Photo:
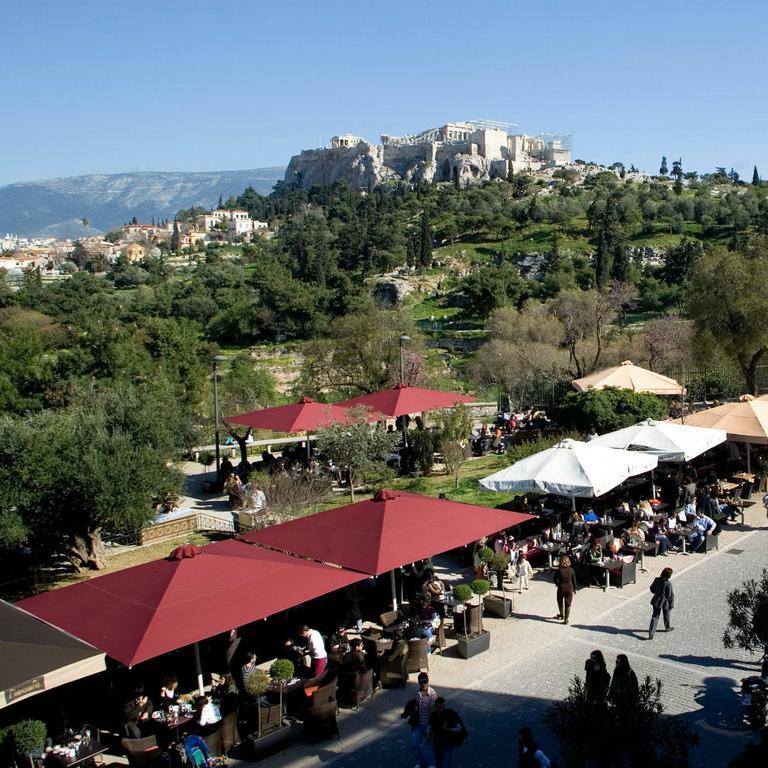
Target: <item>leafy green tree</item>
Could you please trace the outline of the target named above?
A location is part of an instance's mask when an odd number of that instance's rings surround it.
[[[505,263],[498,266],[494,265],[488,265],[482,266],[462,281],[461,286],[472,314],[482,317],[487,317],[494,311],[504,306],[517,303],[523,295],[524,284],[517,270],[511,264]]]
[[[751,653],[759,653],[764,656],[768,653],[768,570],[763,569],[758,580],[748,579],[739,587],[728,592],[727,599],[729,610],[729,623],[723,634],[723,643],[726,648],[737,646]]]
[[[590,696],[585,683],[576,675],[564,700],[555,702],[543,718],[560,743],[563,764],[569,768],[585,768],[590,765],[605,768],[660,768],[671,765],[688,768],[690,749],[698,744],[698,736],[689,724],[679,716],[665,716],[662,698],[663,688],[661,680],[654,681],[648,676],[640,683],[636,694],[626,692],[621,696],[597,705]],[[600,723],[599,729],[594,727],[597,717]]]
[[[609,193],[601,207],[597,202],[592,204],[590,222],[596,237],[597,245],[595,256],[595,280],[599,288],[604,288],[611,277],[622,281],[626,280],[627,274],[628,261],[624,237],[618,215],[615,195]]]
[[[693,321],[699,344],[705,344],[712,339],[721,347],[725,354],[737,363],[742,373],[747,393],[757,395],[757,371],[768,347],[768,324],[762,321],[768,314],[768,256],[763,248],[750,255],[728,251],[722,248],[714,248],[696,261],[690,274],[687,302],[688,313]]]
[[[177,458],[183,414],[168,389],[157,385],[123,386],[102,390],[82,389],[73,405],[20,418],[0,417],[0,522],[7,525],[10,512],[20,516],[32,547],[41,556],[66,555],[75,569],[104,567],[106,561],[100,533],[105,529],[118,532],[134,531],[153,518],[152,500],[172,497],[182,489],[183,477],[170,463]]]
[[[666,156],[663,156],[661,162],[659,170],[659,175],[664,176],[668,175],[668,169],[667,160]]]
[[[682,181],[684,175],[683,170],[682,163],[682,159],[677,160],[673,161],[671,175],[674,179],[678,181]]]
[[[599,434],[630,426],[646,419],[664,419],[667,415],[667,404],[656,395],[611,387],[598,390],[591,389],[585,392],[568,392],[558,408],[558,419],[561,424],[585,433],[594,426]]]
[[[755,165],[753,168],[752,183],[752,185],[756,187],[760,185],[760,178],[757,167]]]
[[[351,501],[355,501],[354,487],[357,480],[380,473],[384,465],[384,456],[395,448],[401,436],[396,433],[388,433],[379,429],[374,429],[366,422],[348,425],[335,425],[318,433],[317,446],[319,453],[332,459],[348,475]]]
[[[437,418],[438,426],[438,437],[437,442],[438,450],[442,453],[446,472],[453,476],[456,488],[458,488],[460,479],[461,469],[471,455],[470,437],[472,433],[472,418],[466,406],[460,404],[440,412]]]
[[[687,280],[694,263],[704,253],[700,242],[683,237],[677,245],[667,251],[664,266],[661,275],[665,282],[672,284],[682,284]]]

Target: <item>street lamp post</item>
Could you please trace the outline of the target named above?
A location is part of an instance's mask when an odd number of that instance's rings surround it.
[[[217,355],[212,358],[213,376],[213,388],[214,402],[215,424],[215,448],[216,470],[216,478],[217,486],[220,482],[220,426],[219,413],[218,390],[218,364],[227,361],[226,356],[221,355]]]
[[[411,338],[407,335],[404,334],[399,337],[399,380],[400,384],[404,384],[404,351],[403,347],[404,343],[410,342]]]

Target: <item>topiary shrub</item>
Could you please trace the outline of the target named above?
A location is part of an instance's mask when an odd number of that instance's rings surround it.
[[[276,682],[283,683],[292,679],[294,675],[295,669],[294,663],[287,659],[278,659],[270,666],[269,673],[270,678]]]
[[[246,692],[250,695],[257,698],[265,693],[268,689],[271,682],[270,674],[264,670],[256,669],[248,676],[245,685]]]
[[[0,734],[0,740],[9,741],[11,746],[17,755],[23,756],[40,750],[44,747],[47,734],[45,723],[39,720],[25,719],[6,728]]]
[[[481,548],[478,553],[478,557],[480,561],[484,564],[489,564],[493,558],[494,554],[495,554],[493,549],[487,546]]]
[[[465,603],[471,599],[473,593],[469,585],[464,583],[454,585],[452,592],[456,601]]]

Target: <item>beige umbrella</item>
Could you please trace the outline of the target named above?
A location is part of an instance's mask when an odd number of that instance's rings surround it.
[[[768,396],[755,397],[751,395],[742,395],[737,402],[728,403],[689,415],[677,421],[687,425],[720,429],[726,431],[728,441],[747,443],[747,471],[751,472],[750,451],[751,444],[768,445]]]
[[[629,361],[624,361],[620,365],[597,372],[573,381],[574,388],[579,391],[585,391],[589,389],[602,389],[606,387],[614,387],[659,395],[682,395],[685,391],[684,387],[675,380],[636,365]]]

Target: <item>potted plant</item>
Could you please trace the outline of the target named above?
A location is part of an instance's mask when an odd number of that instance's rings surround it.
[[[16,758],[16,762],[20,766],[25,765],[27,761],[34,768],[33,756],[42,756],[47,734],[45,723],[39,720],[26,719],[18,722],[0,731],[0,742],[8,742]]]
[[[282,716],[282,685],[280,685],[280,705],[269,705],[265,696],[272,682],[270,674],[264,670],[256,669],[249,675],[245,684],[246,692],[256,700],[256,718],[257,730],[248,737],[257,758],[280,748],[287,742],[290,731],[290,725],[284,722]]]
[[[456,600],[465,603],[464,632],[457,638],[459,655],[466,659],[489,649],[490,641],[490,633],[482,629],[482,598],[490,589],[490,583],[484,579],[474,580],[470,585],[461,584],[454,587],[453,593]],[[476,606],[479,611],[479,632],[472,633],[466,614]],[[469,603],[473,594],[478,596],[478,606]]]
[[[486,573],[489,571],[489,565],[493,559],[495,553],[493,549],[489,547],[485,546],[480,549],[478,553],[478,557],[485,569]]]
[[[511,614],[513,610],[513,601],[506,597],[504,586],[504,577],[511,559],[509,554],[505,552],[495,553],[489,564],[489,570],[496,573],[498,587],[502,593],[501,597],[494,595],[490,593],[484,597],[483,602],[485,610],[489,613],[500,618],[508,618]]]
[[[293,662],[287,659],[278,659],[270,666],[269,674],[272,681],[278,685],[279,691],[279,702],[281,717],[284,715],[283,705],[283,693],[285,684],[293,678],[295,671],[295,667]]]

